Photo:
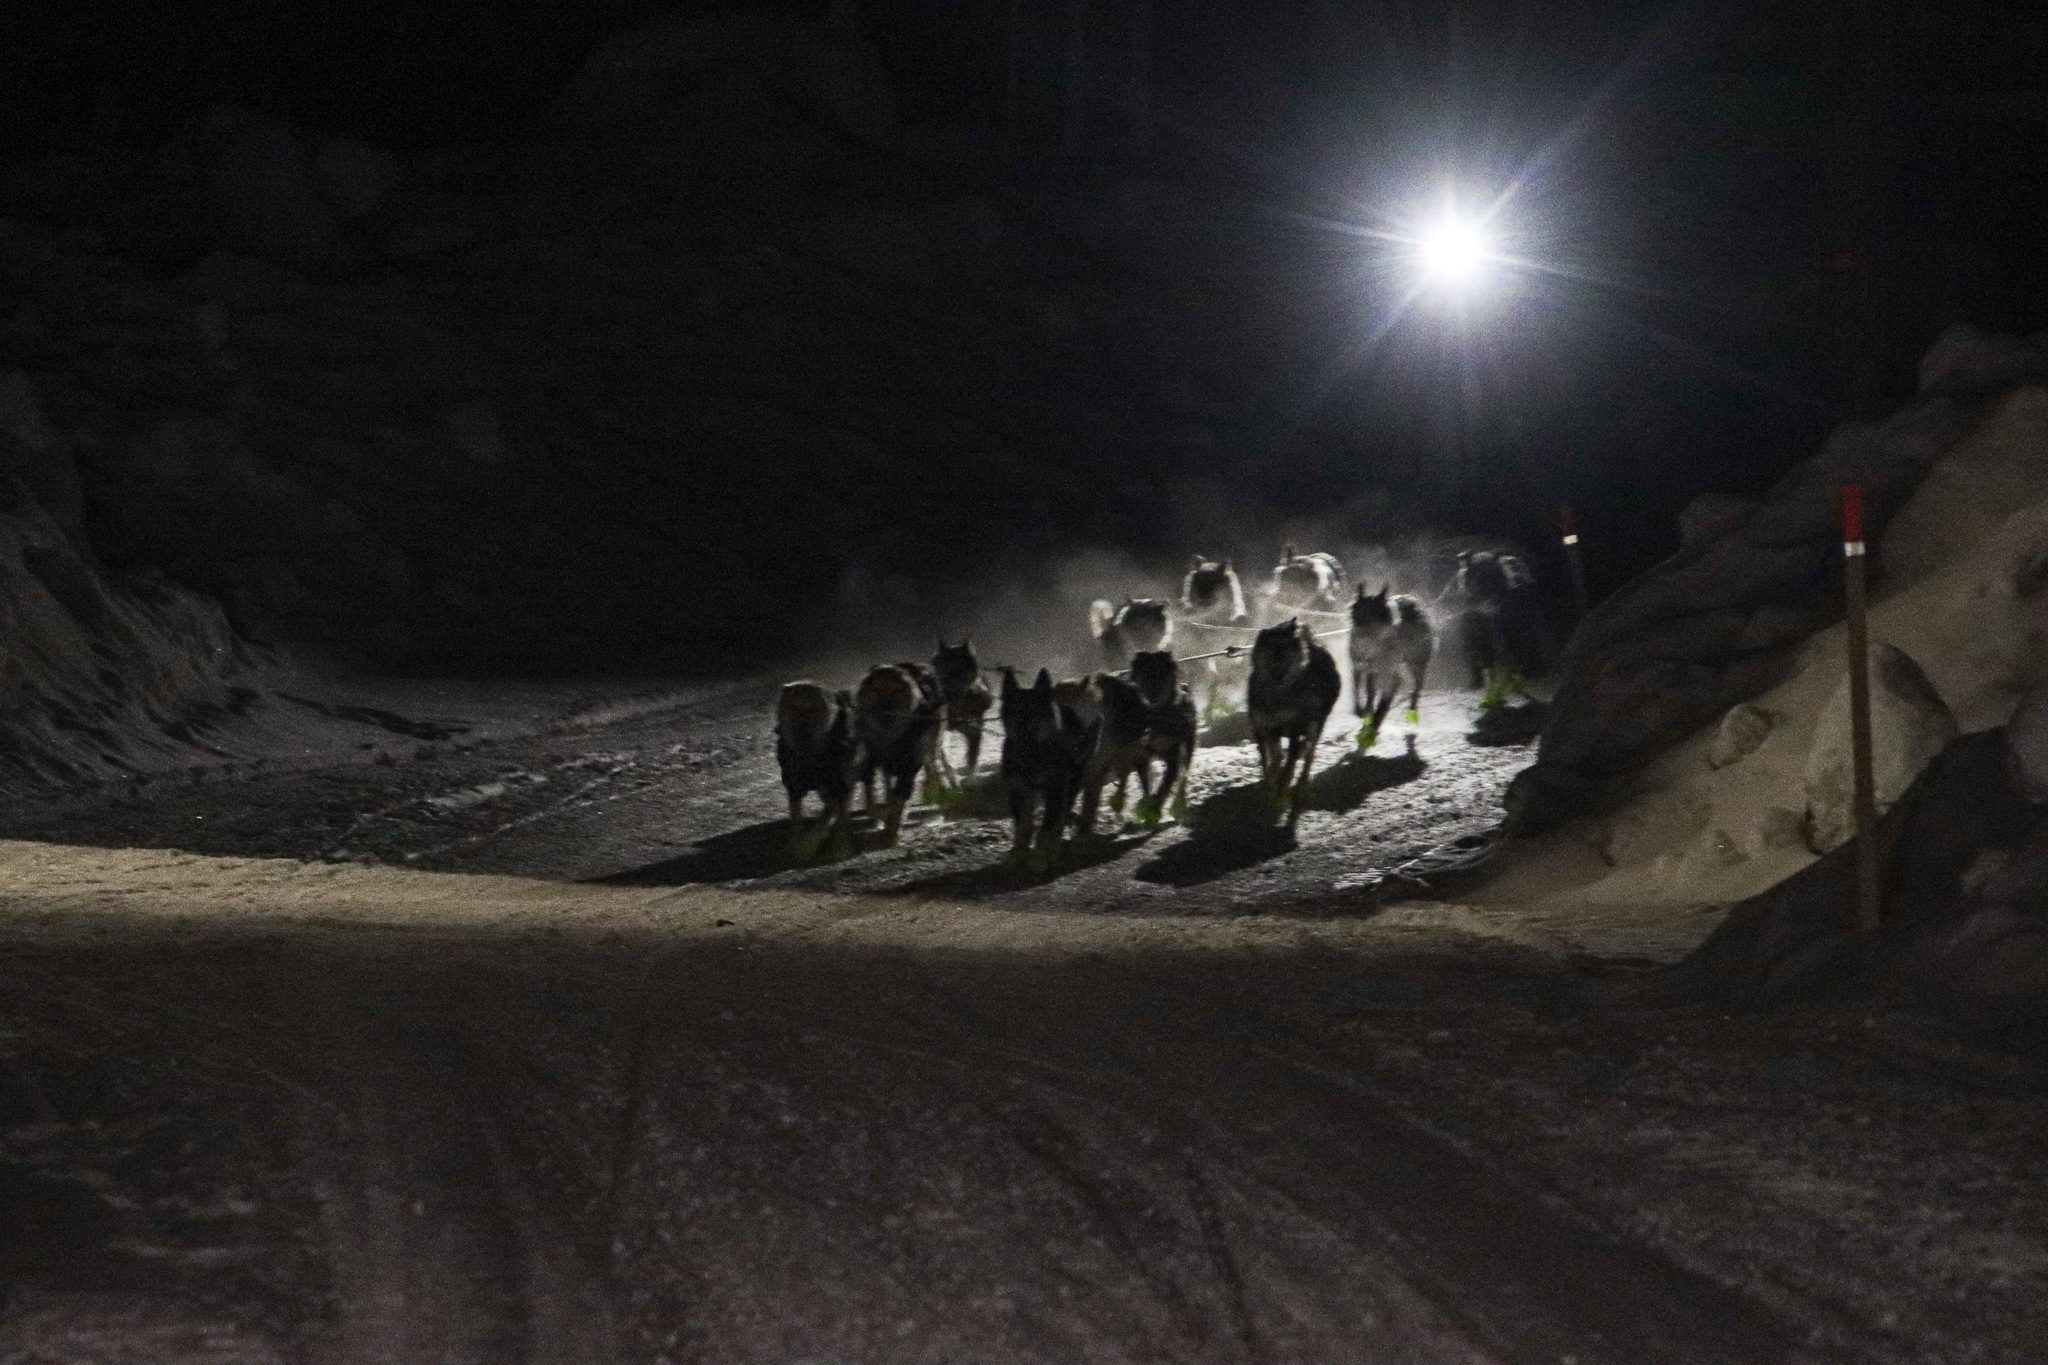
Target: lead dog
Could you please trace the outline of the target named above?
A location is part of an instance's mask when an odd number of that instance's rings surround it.
[[[1035,842],[1040,852],[1049,854],[1056,848],[1072,811],[1089,759],[1096,745],[1097,730],[1057,696],[1049,673],[1041,668],[1031,688],[1019,686],[1014,670],[1004,669],[1000,713],[1005,730],[1001,758],[1001,773],[1007,791],[1013,824],[1013,856],[1022,859],[1033,850],[1033,824],[1041,826]]]
[[[1132,684],[1144,707],[1144,737],[1136,767],[1141,791],[1140,818],[1149,823],[1157,819],[1162,808],[1171,808],[1178,819],[1185,813],[1187,783],[1192,764],[1197,728],[1197,713],[1190,689],[1180,681],[1178,664],[1169,652],[1160,651],[1137,654],[1132,661]],[[1156,789],[1149,784],[1153,760],[1163,762],[1163,773]],[[1121,789],[1115,803],[1122,806]]]
[[[1333,657],[1296,618],[1262,630],[1254,643],[1248,694],[1249,721],[1260,756],[1262,780],[1271,796],[1282,804],[1290,830],[1298,820],[1301,800],[1313,763],[1315,749],[1343,686]]]
[[[813,681],[797,681],[783,685],[778,701],[775,730],[778,764],[788,800],[791,835],[803,834],[803,800],[809,793],[816,792],[824,808],[822,829],[831,834],[845,833],[859,752],[853,726],[854,701],[845,691],[834,693]]]
[[[1390,595],[1390,585],[1384,583],[1377,594],[1368,595],[1362,583],[1351,606],[1350,658],[1353,672],[1354,708],[1361,721],[1357,742],[1360,753],[1371,750],[1403,681],[1409,685],[1409,723],[1419,722],[1419,697],[1436,646],[1435,630],[1421,602],[1411,595]]]
[[[879,773],[887,783],[882,818],[887,842],[898,843],[904,809],[916,784],[920,770],[928,770],[933,764],[939,725],[937,683],[920,664],[873,666],[862,680],[854,696],[854,732],[860,746],[859,776],[867,792],[867,810],[875,809],[875,780]]]

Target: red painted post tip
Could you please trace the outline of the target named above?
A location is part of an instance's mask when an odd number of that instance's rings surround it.
[[[1863,487],[1859,484],[1844,484],[1840,490],[1842,532],[1844,543],[1861,542],[1864,538],[1864,520]]]

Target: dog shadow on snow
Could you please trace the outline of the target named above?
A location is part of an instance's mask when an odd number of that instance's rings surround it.
[[[888,847],[879,824],[857,813],[845,837],[831,840],[815,829],[800,839],[792,834],[786,820],[778,818],[703,838],[674,858],[594,879],[597,884],[636,886],[670,886],[754,879],[788,871],[830,865]]]
[[[1221,790],[1193,807],[1187,824],[1188,836],[1137,868],[1132,875],[1138,880],[1177,887],[1203,884],[1291,852],[1298,844],[1293,830],[1288,829],[1260,783],[1246,783]],[[1314,772],[1304,792],[1303,812],[1347,813],[1360,807],[1371,795],[1417,779],[1427,764],[1412,751],[1391,757],[1351,754]]]
[[[1054,852],[1020,859],[1007,856],[995,863],[938,874],[889,888],[890,893],[919,895],[938,894],[968,899],[997,895],[1047,885],[1065,876],[1114,861],[1151,841],[1160,831],[1156,829],[1139,829],[1129,832],[1113,833],[1100,830],[1087,835],[1070,835]]]

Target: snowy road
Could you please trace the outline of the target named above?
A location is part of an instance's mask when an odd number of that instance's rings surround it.
[[[467,748],[460,718],[434,714],[410,722],[458,731],[442,741],[399,743],[400,763],[353,762],[200,782],[176,779],[102,791],[64,804],[0,806],[0,835],[97,844],[172,847],[231,854],[376,861],[429,869],[664,884],[746,881],[755,885],[975,897],[1018,906],[1071,906],[1100,911],[1347,913],[1378,903],[1384,874],[1484,837],[1499,820],[1499,796],[1528,751],[1474,746],[1465,739],[1476,705],[1470,694],[1431,694],[1411,750],[1400,725],[1368,757],[1351,753],[1352,721],[1341,713],[1322,749],[1297,839],[1289,839],[1255,808],[1256,758],[1249,742],[1206,744],[1193,767],[1191,829],[1105,826],[1109,836],[1073,848],[1048,876],[1023,876],[1003,865],[1010,837],[999,788],[987,774],[998,743],[989,743],[983,782],[952,814],[917,806],[901,847],[885,850],[863,829],[860,856],[819,866],[791,858],[783,836],[784,802],[773,761],[772,688],[744,688]]]
[[[1589,951],[1597,933],[1502,907],[1385,903],[1373,880],[1426,850],[1482,833],[1515,755],[1464,743],[1465,700],[1432,697],[1414,756],[1337,765],[1291,844],[1240,820],[1248,750],[1203,751],[1192,831],[1124,832],[1041,879],[1004,872],[1000,821],[922,819],[901,847],[821,867],[781,864],[761,696],[737,691],[612,711],[473,747],[458,715],[411,716],[402,754],[204,780],[166,780],[8,813],[11,833],[92,845],[0,842],[0,1278],[0,1360],[13,1361],[628,1362],[1701,1362],[2014,1360],[2048,1332],[2035,1282],[2048,1200],[2030,1172],[2048,1101],[2024,1073],[1958,1084],[1834,1011],[1746,1022],[1608,1003],[1638,966]],[[1711,920],[1667,915],[1659,942],[1683,942]]]

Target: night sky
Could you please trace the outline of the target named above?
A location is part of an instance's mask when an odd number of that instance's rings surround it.
[[[1440,495],[1476,524],[1531,535],[1560,497],[1614,519],[1623,568],[1669,550],[1671,513],[1701,489],[1756,490],[1842,418],[1888,411],[1910,391],[1916,357],[1947,322],[2034,331],[2048,259],[2040,226],[2048,193],[2048,16],[2029,4],[1306,3],[1151,3],[1149,52],[1123,39],[1149,10],[1130,0],[1081,7],[1025,5],[1018,108],[1042,142],[1055,122],[1070,12],[1093,34],[1085,146],[1033,170],[1078,181],[1131,175],[1240,190],[1299,244],[1303,271],[1329,273],[1328,368],[1273,399],[1273,448],[1332,411],[1383,441],[1454,443],[1459,455]],[[96,141],[145,150],[212,105],[231,102],[404,149],[520,139],[604,35],[666,14],[752,7],[468,0],[405,6],[244,4],[162,4],[117,22],[101,10],[46,5],[11,22],[4,112],[8,150],[20,155]],[[1502,221],[1514,248],[1543,266],[1459,333],[1438,317],[1394,314],[1398,283],[1342,274],[1354,226],[1387,226],[1418,187],[1449,179],[1482,189],[1521,185]],[[868,1],[840,7],[877,47],[907,125],[991,127],[1006,119],[1005,4]],[[1325,497],[1345,476],[1306,457],[1289,479],[1300,498]],[[1142,107],[1143,142],[1126,141],[1128,107]]]

